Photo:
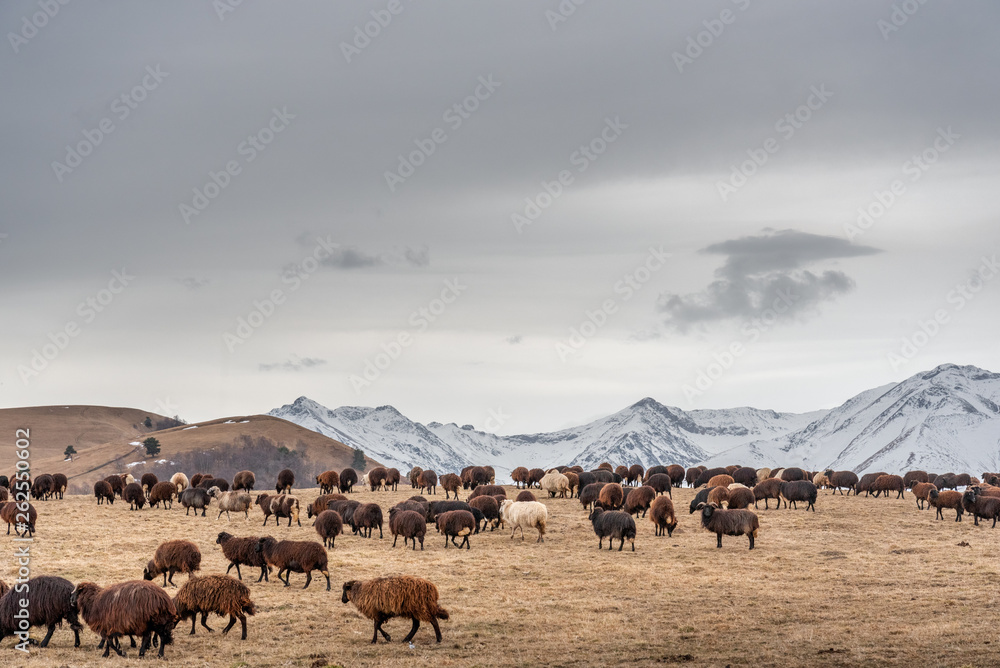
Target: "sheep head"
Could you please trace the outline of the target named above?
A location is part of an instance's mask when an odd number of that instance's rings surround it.
[[[343,583],[342,603],[347,604],[350,600],[350,593],[357,581],[348,581]]]

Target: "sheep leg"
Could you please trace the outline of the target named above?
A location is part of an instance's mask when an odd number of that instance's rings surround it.
[[[331,591],[331,584],[329,574],[329,572],[324,570],[325,571],[321,571],[326,578],[327,582],[327,591]]]
[[[622,551],[625,539],[624,536],[620,538],[620,546],[618,551]]]
[[[151,632],[148,631],[142,635],[142,641],[139,650],[139,654],[140,658],[144,656],[146,652],[149,649],[151,641]]]
[[[201,618],[201,625],[210,632],[215,631],[207,625],[208,612],[203,612]]]
[[[290,574],[291,570],[289,568],[285,578],[282,578],[283,569],[279,569],[278,574],[279,579],[283,582],[285,587],[290,587]]]
[[[599,536],[599,550],[602,550],[603,548],[603,537]]]
[[[383,537],[383,534],[382,527],[380,524],[379,528],[380,532],[380,539],[384,538]]]
[[[392,546],[394,548],[396,547],[396,543],[398,538],[398,533],[394,538],[394,540]],[[406,544],[407,539],[405,537],[404,539],[404,546],[405,548]]]
[[[403,642],[406,643],[410,642],[415,635],[420,625],[420,622],[418,618],[414,616],[412,619],[412,626],[410,631],[407,636],[403,640]]]
[[[308,587],[311,582],[312,577],[311,574],[311,570],[310,570],[306,573],[307,577],[306,582],[303,588],[304,589],[308,588]]]
[[[721,532],[717,532],[717,548],[721,549],[722,547],[722,534]]]
[[[221,518],[222,510],[220,510],[218,516],[217,515],[217,520]],[[227,514],[227,521],[228,519],[228,512]]]
[[[55,624],[50,624],[47,629],[47,633],[39,645],[39,647],[43,648],[47,647],[50,639],[55,629]]]
[[[754,535],[752,532],[749,534],[749,548],[750,550],[754,549],[754,542],[755,540]]]

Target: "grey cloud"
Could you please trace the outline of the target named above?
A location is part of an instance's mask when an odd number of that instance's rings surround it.
[[[271,363],[263,363],[259,364],[259,370],[263,372],[282,371],[296,372],[325,365],[327,361],[323,359],[307,357],[305,358],[293,358],[283,362]]]
[[[176,279],[181,285],[190,290],[198,290],[210,284],[212,280],[205,277],[191,276]]]
[[[508,336],[505,340],[508,344],[513,345],[520,344],[523,340],[523,335],[511,335],[513,336]]]

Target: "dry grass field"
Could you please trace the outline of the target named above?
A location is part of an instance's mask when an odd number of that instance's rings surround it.
[[[904,501],[820,495],[817,512],[759,509],[762,527],[755,551],[748,552],[746,538],[725,538],[722,550],[687,511],[693,490],[673,490],[681,524],[672,538],[655,538],[649,520],[640,520],[636,552],[600,551],[578,500],[548,500],[549,531],[545,544],[510,539],[500,531],[472,536],[472,550],[443,549],[443,539],[430,528],[424,552],[392,548],[386,525],[385,540],[340,536],[329,556],[333,590],[327,593],[322,576],[303,592],[304,575],[292,575],[293,588],[283,588],[276,578],[258,585],[243,571],[260,612],[249,620],[249,640],[219,634],[226,621],[214,616],[209,622],[217,632],[188,636],[189,625],[179,626],[165,656],[171,664],[230,668],[268,666],[562,666],[675,664],[693,666],[1000,666],[1000,633],[994,612],[1000,587],[999,529],[934,519],[933,511],[918,512],[909,493]],[[183,509],[130,511],[125,503],[98,507],[90,496],[36,503],[40,515],[32,562],[33,572],[107,584],[141,577],[143,565],[163,539],[193,539],[203,551],[202,574],[224,572],[226,564],[214,539],[221,529],[239,535],[269,533],[279,538],[318,539],[303,512],[302,527],[261,527],[261,512],[254,507],[249,520],[185,517]],[[452,620],[442,623],[443,643],[434,644],[432,628],[423,624],[411,648],[400,642],[410,628],[407,620],[392,620],[385,625],[394,642],[371,645],[372,623],[340,600],[342,581],[391,573],[414,574],[434,581]],[[51,645],[25,660],[8,637],[0,648],[0,665],[95,667],[106,665],[95,648],[99,638],[85,629],[81,649],[72,648],[72,634],[65,628],[56,631]],[[377,500],[385,509],[412,494],[407,486],[396,492],[356,492],[360,500]],[[2,536],[7,563],[0,563],[0,576],[9,582],[14,569],[11,540]],[[127,660],[111,657],[110,665],[141,665],[134,649]],[[295,490],[305,502],[316,498],[318,489]]]

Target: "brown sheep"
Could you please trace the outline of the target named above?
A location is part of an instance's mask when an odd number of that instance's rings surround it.
[[[401,478],[401,474],[399,470],[395,468],[388,468],[386,478],[384,482],[384,485],[387,490],[397,491]]]
[[[437,474],[432,470],[424,470],[420,475],[418,482],[421,493],[425,490],[429,493],[435,495],[438,482]]]
[[[273,537],[267,536],[259,540],[255,549],[264,556],[268,564],[278,569],[278,576],[286,588],[290,586],[290,572],[306,573],[307,578],[303,589],[307,588],[311,582],[313,570],[319,570],[327,579],[327,591],[331,589],[328,567],[328,559],[325,547],[319,543],[308,541],[291,541],[285,540],[278,542]],[[284,571],[285,577],[281,578]]]
[[[624,500],[624,495],[621,485],[616,483],[610,483],[604,485],[601,489],[599,495],[597,505],[604,510],[616,510],[622,507]]]
[[[727,487],[722,486],[710,487],[710,491],[708,495],[707,501],[709,504],[713,504],[720,508],[724,507],[729,502],[729,491]]]
[[[536,487],[540,487],[540,482],[545,474],[545,470],[538,468],[534,468],[529,471],[527,483],[527,488]]]
[[[383,514],[380,506],[376,503],[365,503],[356,508],[354,513],[348,521],[352,528],[353,533],[369,538],[372,536],[374,528],[378,527],[380,534],[380,539],[383,538]]]
[[[26,536],[30,537],[34,535],[37,518],[37,511],[32,504],[25,502],[10,501],[3,503],[0,507],[0,520],[7,523],[7,535],[10,534],[11,526],[14,526],[16,535],[23,537]],[[25,503],[27,503],[27,511],[23,510]]]
[[[198,487],[203,479],[207,477],[210,478],[214,477],[211,474],[197,473],[191,477],[190,482],[190,487]]]
[[[638,464],[633,464],[628,469],[627,479],[630,485],[631,484],[641,485],[645,471],[642,465]]]
[[[276,527],[281,518],[288,518],[288,526],[290,527],[293,520],[301,527],[300,516],[300,504],[298,498],[285,494],[270,497],[270,513],[276,517]]]
[[[453,473],[448,473],[441,476],[439,480],[439,484],[445,491],[446,495],[446,499],[450,498],[449,493],[453,492],[456,499],[458,498],[458,491],[462,486],[462,481],[460,477]]]
[[[748,510],[724,510],[705,503],[701,507],[701,523],[703,528],[717,534],[717,548],[722,548],[722,535],[738,536],[747,535],[749,539],[749,550],[754,549],[754,543],[759,530],[759,520],[756,514]]]
[[[291,492],[295,479],[294,473],[289,469],[284,469],[278,473],[275,489],[277,494],[287,494]]]
[[[930,491],[928,495],[928,504],[936,508],[936,517],[943,520],[943,508],[949,508],[956,510],[956,522],[961,522],[964,511],[962,500],[962,494],[956,491],[949,490],[941,491],[936,489]]]
[[[512,470],[511,474],[511,478],[515,483],[517,489],[521,488],[522,484],[527,487],[529,476],[529,471],[526,467],[520,466]]]
[[[243,470],[235,474],[232,487],[233,491],[242,490],[248,492],[252,492],[256,482],[255,474],[251,471],[247,470]]]
[[[392,547],[395,547],[399,536],[404,536],[404,548],[408,540],[412,540],[412,549],[415,550],[418,539],[422,550],[424,549],[424,540],[426,533],[426,515],[414,510],[403,509],[397,506],[389,510],[389,525],[390,531],[394,538]]]
[[[66,475],[61,473],[52,474],[53,483],[52,492],[58,499],[64,499],[64,495],[68,487],[68,479]]]
[[[655,527],[655,536],[663,536],[665,530],[668,537],[672,537],[672,532],[676,527],[678,522],[675,515],[672,501],[669,497],[659,496],[654,499],[650,507],[650,519]]]
[[[323,511],[327,509],[330,501],[339,500],[347,500],[347,496],[337,493],[332,493],[330,494],[324,494],[319,497],[311,504],[307,508],[307,518],[311,518],[317,516]]]
[[[567,470],[562,474],[567,478],[569,485],[570,498],[573,498],[579,491],[579,477],[575,472]]]
[[[256,536],[242,537],[235,537],[226,532],[219,532],[216,543],[220,545],[224,556],[230,562],[227,568],[226,575],[235,566],[240,580],[242,580],[240,565],[244,565],[261,568],[261,573],[257,582],[262,580],[269,581],[269,568],[264,558],[255,548],[260,539]]]
[[[782,481],[779,478],[769,477],[757,484],[752,490],[755,498],[754,505],[756,509],[759,500],[765,500],[765,509],[769,509],[769,499],[776,499],[778,509],[781,505],[781,485]]]
[[[475,508],[482,512],[485,519],[491,526],[491,531],[495,529],[500,520],[499,513],[499,503],[494,496],[479,496],[468,501],[470,507]]]
[[[476,528],[476,522],[473,513],[465,510],[451,510],[438,515],[436,519],[437,531],[445,535],[445,548],[447,548],[449,540],[460,549],[463,545],[470,549],[469,537]],[[461,544],[455,542],[456,537],[463,537]]]
[[[408,473],[407,477],[410,482],[411,488],[419,488],[419,480],[420,476],[423,472],[422,468],[418,466],[414,466]]]
[[[197,614],[201,613],[201,625],[209,631],[214,631],[207,624],[208,613],[215,613],[221,616],[229,615],[230,619],[229,624],[223,629],[222,634],[226,635],[239,619],[242,629],[241,640],[247,640],[246,615],[254,615],[256,611],[255,605],[250,598],[250,589],[240,581],[225,575],[209,575],[202,577],[189,579],[180,589],[173,601],[180,620],[191,619],[192,625],[190,635],[195,635]]]
[[[120,475],[113,475],[105,478],[104,481],[110,485],[115,495],[121,497],[124,490],[125,484]]]
[[[161,543],[157,548],[152,559],[148,563],[143,572],[143,580],[150,581],[162,573],[164,580],[163,586],[166,587],[168,582],[173,586],[177,586],[172,579],[175,573],[187,573],[190,579],[195,572],[199,570],[202,556],[196,544],[187,540],[172,540]]]
[[[932,483],[926,482],[915,482],[912,487],[912,492],[915,498],[918,509],[923,510],[925,502],[927,503],[927,507],[930,508],[929,499],[930,492],[937,489]]]
[[[598,482],[589,484],[581,490],[579,499],[584,508],[593,507],[595,503],[599,500],[601,489],[608,483]]]
[[[129,502],[130,506],[130,510],[141,510],[144,506],[146,502],[146,496],[143,490],[143,486],[139,483],[134,482],[127,485],[123,492],[123,500]]]
[[[148,500],[150,507],[154,507],[162,503],[164,509],[172,508],[172,504],[176,495],[176,487],[172,482],[166,481],[162,481],[154,485],[150,492]]]
[[[745,509],[755,504],[756,500],[753,491],[745,487],[737,487],[729,490],[729,496],[727,506],[730,509]]]
[[[707,487],[714,487],[719,486],[726,487],[735,482],[734,478],[731,475],[725,474],[723,475],[717,475],[712,477],[707,483]]]
[[[620,465],[615,468],[614,472],[621,477],[626,484],[630,484],[629,475],[629,468],[623,465]]]
[[[365,581],[348,581],[343,584],[342,603],[352,602],[357,610],[375,623],[372,644],[376,643],[379,632],[387,641],[391,641],[389,634],[382,629],[382,625],[388,620],[394,617],[409,617],[413,622],[410,632],[402,641],[406,643],[411,641],[418,629],[421,621],[431,623],[435,632],[436,640],[439,644],[442,638],[437,619],[449,620],[449,612],[438,605],[438,591],[434,584],[421,578],[403,575],[386,577]]]
[[[340,478],[338,471],[329,470],[323,472],[316,476],[316,482],[319,486],[322,494],[328,494],[339,488]]]
[[[99,506],[106,500],[109,504],[113,504],[115,498],[113,490],[110,484],[105,480],[99,480],[94,485],[94,494]]]
[[[155,636],[159,643],[159,657],[163,658],[165,646],[172,643],[172,632],[178,620],[176,608],[172,600],[160,587],[144,581],[128,581],[102,589],[92,581],[78,584],[71,597],[71,601],[93,632],[101,636],[105,644],[104,658],[113,649],[121,656],[125,656],[118,641],[118,637],[141,635],[143,640],[138,655],[143,657],[150,646],[151,637]]]
[[[373,492],[381,489],[388,475],[387,469],[383,467],[374,467],[368,474],[368,481],[371,491]]]
[[[665,493],[672,498],[672,492],[671,481],[669,475],[665,473],[655,473],[646,477],[645,485],[653,488],[657,495]]]
[[[625,511],[632,515],[638,516],[640,510],[644,518],[653,500],[657,497],[655,490],[651,486],[643,485],[631,491],[625,500],[624,505]]]
[[[905,497],[904,493],[905,485],[902,477],[897,475],[881,475],[870,485],[870,491],[874,492],[877,498],[881,493],[885,492],[885,498],[888,498],[891,491],[897,492],[897,499]]]
[[[614,467],[610,463],[605,461],[598,465],[597,470],[606,470],[614,473]]]
[[[519,502],[528,501],[537,501],[537,499],[533,493],[526,489],[518,493],[515,501]]]
[[[501,495],[506,497],[506,491],[502,486],[489,484],[480,484],[475,487],[470,494],[469,500],[482,496],[490,496]]]

